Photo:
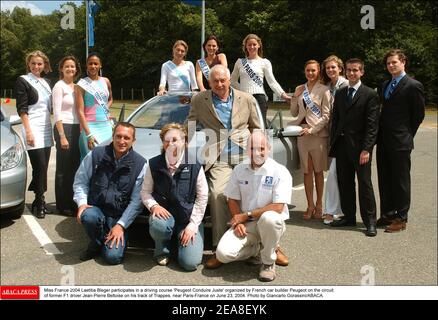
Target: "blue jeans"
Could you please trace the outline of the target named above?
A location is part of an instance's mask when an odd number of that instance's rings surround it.
[[[175,225],[175,220],[172,215],[168,220],[156,218],[149,216],[149,232],[155,243],[154,257],[165,256],[170,256],[171,239],[175,232],[176,232],[178,244],[178,263],[185,271],[195,271],[202,260],[204,239],[204,231],[203,224],[200,225],[197,234],[195,235],[194,242],[190,241],[186,247],[182,246],[180,242],[180,236],[185,227],[183,226]]]
[[[94,206],[86,209],[81,216],[81,222],[83,225],[87,234],[91,240],[88,249],[97,251],[102,249],[102,255],[107,263],[113,265],[120,264],[123,259],[127,244],[128,234],[126,230],[124,232],[124,241],[122,246],[120,242],[118,248],[116,248],[115,242],[112,248],[109,247],[110,243],[104,245],[105,237],[117,222],[119,218],[108,217],[104,215],[100,208]]]

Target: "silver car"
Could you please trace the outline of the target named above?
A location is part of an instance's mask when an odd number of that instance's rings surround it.
[[[21,123],[21,119],[16,115],[11,116],[7,118],[4,113],[2,108],[0,108],[1,148],[1,165],[0,169],[1,179],[1,197],[0,210],[1,214],[7,213],[13,218],[20,218],[24,210],[27,178],[27,157],[25,149],[21,139],[11,127]]]
[[[126,120],[136,127],[136,142],[133,148],[148,160],[149,159],[160,154],[162,144],[159,135],[161,128],[166,124],[172,122],[185,123],[189,113],[192,93],[181,93],[179,94],[172,94],[154,97],[140,105]],[[289,170],[293,177],[293,184],[296,185],[303,183],[303,175],[300,166],[296,137],[301,130],[301,127],[284,125],[282,110],[279,110],[272,119],[270,119],[268,129],[272,137],[271,141],[272,149],[272,157],[278,162],[286,166]],[[203,146],[205,142],[205,135],[200,127],[197,127],[195,135],[189,145],[189,151]],[[257,106],[259,118],[261,120],[261,113]]]

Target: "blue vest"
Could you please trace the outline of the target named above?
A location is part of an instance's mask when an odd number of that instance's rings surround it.
[[[129,153],[120,160],[117,166],[115,161],[112,142],[110,145],[95,148],[92,152],[92,161],[93,169],[89,187],[88,204],[99,207],[106,216],[117,218],[121,217],[130,202],[131,194],[135,185],[136,180],[142,169],[146,161],[141,155],[131,149]]]
[[[168,171],[164,153],[149,160],[149,164],[152,176],[154,182],[154,186],[152,195],[159,205],[167,209],[173,216],[177,224],[185,226],[189,223],[190,218],[196,198],[196,185],[198,176],[201,166],[199,163],[193,164],[189,164],[181,163],[172,177]],[[185,154],[187,155],[187,149]]]

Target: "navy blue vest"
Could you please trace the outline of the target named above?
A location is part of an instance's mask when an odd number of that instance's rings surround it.
[[[188,225],[195,201],[196,197],[196,186],[198,175],[201,167],[200,163],[192,164],[181,163],[172,177],[168,171],[164,153],[149,160],[149,164],[152,176],[154,182],[154,186],[152,195],[159,205],[167,209],[173,216],[178,225]],[[185,154],[187,155],[187,149]]]
[[[121,217],[123,213],[129,204],[132,192],[137,178],[143,168],[146,161],[140,154],[131,149],[128,154],[120,159],[116,167],[112,142],[110,145],[95,148],[92,152],[92,161],[93,169],[89,187],[88,200],[88,204],[99,207],[103,211],[106,216],[117,218]]]

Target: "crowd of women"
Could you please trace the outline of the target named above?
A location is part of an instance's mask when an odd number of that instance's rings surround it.
[[[55,185],[56,207],[59,212],[69,212],[73,215],[77,208],[72,199],[72,187],[75,173],[82,159],[96,145],[111,138],[113,122],[109,111],[113,101],[110,79],[100,76],[102,61],[98,54],[93,53],[88,56],[86,62],[86,76],[74,84],[81,72],[79,60],[70,55],[61,59],[58,66],[59,80],[52,89],[47,79],[42,77],[52,70],[48,58],[42,51],[34,51],[26,56],[27,74],[19,77],[16,84],[17,111],[23,122],[23,136],[32,166],[32,180],[28,189],[36,194],[32,206],[32,213],[39,218],[44,218],[48,211],[45,205],[44,194],[47,189],[47,176],[50,153],[54,137],[56,144],[56,168]],[[231,87],[252,94],[258,103],[265,123],[268,109],[267,95],[264,89],[264,78],[272,90],[290,104],[292,115],[298,114],[303,131],[298,140],[298,147],[304,174],[304,182],[308,206],[303,216],[304,219],[325,217],[324,222],[328,224],[332,221],[334,215],[341,215],[339,200],[335,160],[328,161],[328,145],[330,112],[336,90],[346,85],[342,60],[335,56],[329,56],[321,65],[313,59],[305,63],[304,71],[307,82],[297,87],[292,97],[286,94],[274,77],[271,62],[263,56],[262,40],[256,34],[248,34],[241,43],[244,56],[236,61],[231,76]],[[226,55],[220,52],[220,45],[216,36],[212,35],[205,40],[203,46],[205,57],[193,63],[185,60],[189,48],[185,41],[179,40],[174,43],[172,59],[162,64],[158,95],[175,92],[202,91],[209,89],[208,81],[210,68],[218,64],[228,67]],[[322,203],[324,183],[323,172],[329,168],[324,216]],[[317,117],[311,109],[317,107],[322,116]],[[55,124],[52,130],[50,117],[52,110]],[[314,184],[316,188],[316,203],[313,194]]]

